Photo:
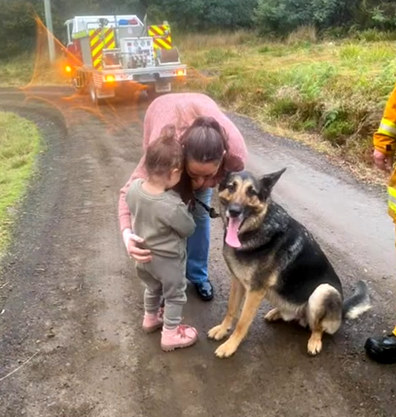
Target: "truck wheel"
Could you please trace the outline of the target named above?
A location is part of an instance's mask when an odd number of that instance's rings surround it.
[[[89,91],[91,100],[94,105],[98,104],[97,103],[97,98],[96,89],[93,84],[90,84],[90,86]]]
[[[86,94],[88,91],[86,86],[78,87],[78,84],[76,79],[73,79],[72,82],[72,84],[76,93],[80,95]]]
[[[161,93],[157,93],[155,89],[155,85],[150,85],[146,90],[147,95],[149,100],[152,101],[154,100],[161,95]]]
[[[74,89],[76,93],[76,94],[81,95],[85,95],[87,92],[87,88],[85,87],[76,87],[76,86],[73,82]]]
[[[89,91],[91,100],[94,105],[100,105],[103,103],[103,99],[99,99],[97,94],[97,90],[93,83],[90,83]]]
[[[149,85],[147,89],[146,90],[147,95],[150,101],[152,101],[161,96],[167,94],[171,93],[169,92],[156,92],[156,88],[155,84],[153,85]]]

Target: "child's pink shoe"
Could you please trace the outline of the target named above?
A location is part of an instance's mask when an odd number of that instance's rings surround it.
[[[183,348],[191,346],[198,340],[198,334],[196,329],[190,326],[186,325],[180,325],[174,329],[167,329],[164,327],[162,331],[161,346],[162,350],[167,352],[175,350],[177,348]]]
[[[143,330],[147,333],[151,333],[163,327],[163,309],[161,308],[158,313],[145,313],[142,328],[143,326]]]

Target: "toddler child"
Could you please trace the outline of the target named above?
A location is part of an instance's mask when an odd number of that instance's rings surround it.
[[[149,263],[136,263],[137,276],[145,283],[144,302],[145,312],[143,322],[143,330],[148,334],[162,327],[161,347],[164,351],[168,351],[193,345],[198,339],[197,331],[193,327],[181,324],[183,307],[186,302],[186,238],[193,234],[195,227],[195,223],[191,214],[179,195],[171,189],[180,182],[184,161],[182,145],[176,140],[176,132],[174,126],[168,125],[163,128],[159,138],[147,146],[144,161],[148,179],[137,179],[132,182],[126,197],[126,201],[132,214],[133,233],[143,238],[145,243],[140,247],[151,249],[152,259]],[[164,315],[161,314],[160,305],[162,295],[165,300]]]

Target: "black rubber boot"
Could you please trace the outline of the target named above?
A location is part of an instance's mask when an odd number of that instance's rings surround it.
[[[210,281],[209,280],[205,282],[200,284],[195,284],[195,288],[196,288],[198,294],[203,301],[209,301],[213,299],[214,295],[213,287]]]
[[[365,349],[369,357],[379,363],[386,364],[392,364],[396,363],[396,335],[392,334],[384,337],[372,338],[367,338],[365,345]]]

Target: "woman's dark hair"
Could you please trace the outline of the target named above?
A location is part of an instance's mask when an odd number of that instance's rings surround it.
[[[213,162],[221,160],[224,152],[229,150],[228,143],[228,139],[224,129],[220,125],[213,117],[199,117],[194,120],[191,126],[187,128],[181,136],[180,141],[183,145],[184,149],[184,153],[186,160],[193,160],[202,163]]]
[[[173,169],[182,169],[184,164],[184,159],[183,148],[176,136],[176,130],[174,125],[165,125],[162,129],[159,137],[148,145],[145,155],[145,167],[149,176],[156,175],[164,175],[168,173]]]

